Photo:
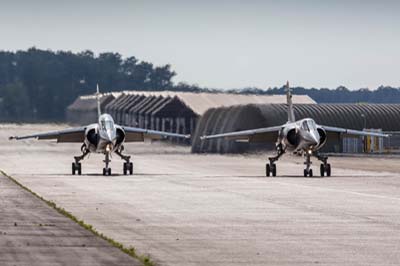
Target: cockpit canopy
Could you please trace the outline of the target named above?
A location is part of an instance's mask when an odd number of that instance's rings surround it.
[[[301,125],[301,129],[308,131],[308,132],[317,130],[317,127],[315,121],[311,119],[307,119],[303,120],[303,121]]]
[[[113,130],[114,130],[114,123],[113,119],[110,115],[106,114],[104,114],[99,117],[99,122],[101,129],[106,131]]]

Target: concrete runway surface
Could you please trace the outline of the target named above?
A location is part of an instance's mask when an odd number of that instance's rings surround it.
[[[1,211],[0,226],[0,265],[4,266],[9,265],[36,265],[40,266],[49,265],[69,265],[73,266],[80,265],[142,265],[129,256],[78,225],[68,218],[60,214],[50,207],[44,202],[34,196],[29,192],[22,189],[13,182],[0,174],[0,207]]]
[[[83,176],[70,175],[73,156],[80,154],[80,145],[60,144],[34,140],[17,142],[5,140],[10,135],[57,129],[63,126],[47,125],[2,125],[0,129],[0,168],[26,186],[46,199],[50,200],[96,228],[100,232],[128,246],[133,246],[142,254],[147,254],[160,265],[318,265],[400,265],[400,159],[344,158],[331,158],[333,177],[303,178],[303,158],[287,156],[278,162],[278,177],[268,179],[263,175],[267,155],[192,155],[188,147],[179,147],[158,143],[127,144],[125,151],[134,157],[134,176],[122,176],[122,161],[114,156],[111,164],[113,176],[101,176],[103,155],[92,155],[82,163]],[[319,163],[314,159],[313,173],[318,173]],[[33,209],[24,216],[33,216]],[[108,253],[109,249],[100,252]]]

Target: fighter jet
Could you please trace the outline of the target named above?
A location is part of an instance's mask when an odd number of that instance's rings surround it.
[[[328,162],[328,157],[317,152],[325,145],[327,138],[327,132],[335,132],[341,134],[380,137],[388,137],[388,135],[379,133],[363,131],[320,125],[319,125],[311,118],[307,118],[295,121],[294,111],[292,101],[292,92],[287,81],[286,87],[288,120],[286,124],[270,127],[211,135],[202,136],[201,139],[206,140],[218,138],[224,138],[237,141],[260,142],[276,141],[276,147],[277,155],[269,158],[269,163],[266,164],[266,176],[276,176],[277,170],[275,162],[284,154],[288,151],[292,151],[295,154],[304,155],[305,161],[304,177],[312,177],[313,173],[311,166],[311,156],[315,156],[322,162],[320,166],[320,173],[322,177],[326,174],[326,176],[331,176],[331,166]]]
[[[140,128],[123,126],[115,124],[113,118],[108,114],[101,114],[99,86],[97,84],[97,91],[96,95],[97,99],[98,123],[92,124],[86,126],[66,129],[64,130],[47,132],[23,136],[12,136],[8,139],[20,140],[34,138],[34,139],[45,140],[55,139],[60,143],[83,143],[81,147],[82,155],[74,157],[75,161],[72,164],[72,175],[76,174],[81,175],[82,171],[80,160],[81,162],[85,157],[91,153],[99,153],[105,155],[103,175],[111,175],[111,169],[109,166],[111,154],[114,153],[124,160],[123,169],[124,175],[133,174],[133,164],[130,160],[131,157],[123,154],[124,147],[124,143],[131,142],[141,142],[145,139],[159,139],[167,137],[190,139],[190,135],[186,135],[145,129]]]

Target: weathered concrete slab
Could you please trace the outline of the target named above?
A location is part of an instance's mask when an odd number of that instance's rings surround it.
[[[0,265],[4,266],[9,265],[72,265],[142,265],[128,255],[113,247],[105,241],[94,235],[59,213],[45,203],[15,184],[7,178],[0,174]]]
[[[301,158],[278,161],[279,178],[264,178],[264,167],[266,155],[235,156],[203,155],[191,155],[187,148],[173,147],[157,144],[137,144],[127,146],[126,151],[134,155],[135,176],[122,176],[122,162],[114,157],[111,165],[115,174],[109,178],[101,175],[103,157],[95,155],[83,162],[83,176],[70,176],[70,166],[73,156],[79,154],[79,145],[58,145],[53,143],[29,141],[17,143],[0,140],[0,144],[7,153],[0,154],[0,168],[11,174],[19,181],[47,199],[51,200],[98,229],[102,233],[119,241],[125,245],[135,247],[143,254],[148,254],[162,265],[341,265],[398,265],[400,261],[400,179],[398,172],[399,162],[395,159],[378,159],[336,158],[331,160],[334,176],[329,178],[305,178],[301,177],[303,167]],[[11,133],[33,131],[29,126],[19,127],[13,126],[0,132],[0,139]],[[319,164],[315,163],[313,171],[318,172]]]

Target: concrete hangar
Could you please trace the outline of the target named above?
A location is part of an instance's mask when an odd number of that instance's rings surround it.
[[[200,141],[199,136],[206,134],[211,134],[277,125],[286,122],[286,95],[250,95],[219,93],[208,93],[131,91],[106,93],[101,96],[101,106],[103,111],[112,115],[116,123],[125,125],[192,135],[192,152],[229,153],[243,152],[251,149],[274,148],[274,143],[266,144],[258,144],[240,143],[221,139],[204,142]],[[394,104],[318,104],[306,95],[294,95],[295,111],[296,118],[313,117],[317,123],[360,130],[366,128],[398,133],[400,129],[400,105]],[[338,134],[329,136],[330,141],[323,149],[328,152],[361,152],[366,151],[379,152],[400,147],[400,139],[395,137],[388,140],[345,137]],[[79,96],[67,109],[67,121],[76,124],[87,124],[97,120],[95,95]]]

